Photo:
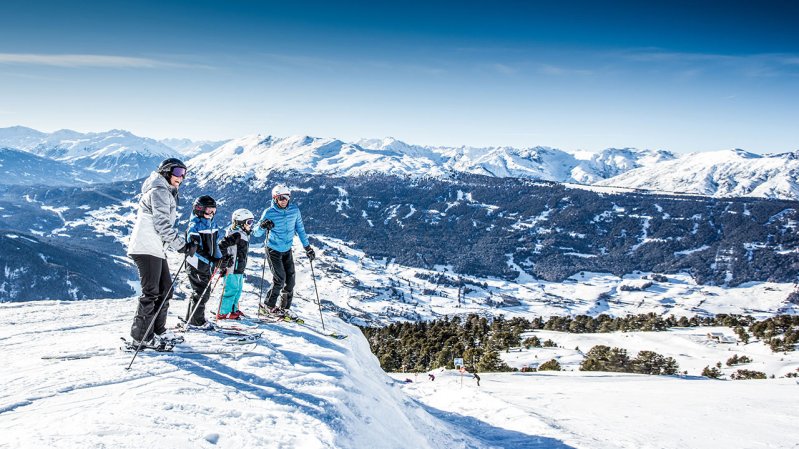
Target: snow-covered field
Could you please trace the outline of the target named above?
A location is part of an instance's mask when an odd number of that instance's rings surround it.
[[[694,377],[687,378],[610,373],[559,372],[481,374],[480,387],[468,374],[462,377],[455,371],[434,371],[435,380],[431,381],[424,375],[391,374],[397,380],[409,379],[414,382],[404,384],[404,391],[428,406],[437,416],[452,417],[470,425],[474,433],[496,441],[509,448],[625,448],[632,449],[655,448],[759,448],[799,448],[799,388],[794,379],[735,381],[720,381]]]

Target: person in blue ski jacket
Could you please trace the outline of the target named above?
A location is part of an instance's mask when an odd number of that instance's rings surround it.
[[[259,315],[271,314],[280,317],[286,316],[292,302],[295,283],[295,269],[292,251],[292,246],[295,235],[299,237],[307,256],[312,262],[315,258],[315,253],[308,240],[299,208],[291,202],[291,191],[284,185],[276,185],[272,191],[272,200],[270,206],[264,210],[259,221],[259,226],[253,233],[253,237],[260,237],[267,230],[268,238],[266,245],[272,277],[272,285],[266,296],[266,304],[259,304]],[[278,295],[281,299],[281,303],[277,304]]]
[[[244,315],[239,308],[239,301],[243,289],[244,273],[246,269],[250,235],[254,221],[254,215],[248,209],[238,209],[232,213],[231,227],[226,230],[226,235],[219,244],[224,257],[220,263],[225,275],[224,287],[219,309],[216,316],[217,320],[224,319],[238,319]]]
[[[211,293],[209,286],[212,276],[212,270],[216,270],[223,255],[218,245],[222,237],[220,230],[216,223],[215,218],[217,207],[216,201],[208,195],[204,195],[197,198],[193,204],[193,216],[189,223],[185,239],[194,243],[197,247],[195,258],[187,259],[189,269],[187,275],[193,291],[187,312],[186,323],[197,326],[207,326],[207,321],[205,317],[205,307]]]

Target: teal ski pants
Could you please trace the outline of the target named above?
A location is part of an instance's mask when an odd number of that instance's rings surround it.
[[[225,276],[224,292],[221,301],[219,312],[221,314],[228,314],[240,309],[238,306],[243,287],[243,274],[229,274]]]

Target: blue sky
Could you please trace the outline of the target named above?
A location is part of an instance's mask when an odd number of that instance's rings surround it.
[[[792,2],[605,2],[401,2],[379,5],[374,2],[158,1],[10,2],[0,5],[0,126],[25,125],[48,132],[63,128],[90,132],[122,127],[143,136],[218,139],[260,133],[277,135],[304,134],[345,139],[391,136],[415,144],[491,146],[551,146],[570,151],[629,146],[687,152],[739,148],[761,153],[799,150],[799,35],[794,24],[799,10]]]

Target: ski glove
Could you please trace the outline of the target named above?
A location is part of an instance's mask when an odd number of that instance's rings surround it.
[[[187,257],[193,257],[198,247],[195,243],[190,241],[191,242],[187,242],[184,246],[179,249],[178,250],[179,253],[186,254]]]
[[[310,261],[313,261],[315,258],[315,252],[311,246],[310,245],[304,248],[307,256]]]
[[[270,230],[274,228],[274,222],[268,219],[264,219],[259,225],[262,229]]]
[[[231,255],[226,255],[221,259],[220,263],[220,267],[223,269],[230,267],[233,265],[233,256]]]

